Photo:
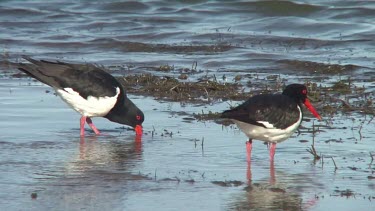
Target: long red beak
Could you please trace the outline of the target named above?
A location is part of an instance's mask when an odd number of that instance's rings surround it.
[[[307,97],[304,103],[304,104],[315,117],[320,120],[322,119],[318,112],[317,112],[308,99],[307,100]]]
[[[136,135],[141,135],[143,133],[143,129],[141,125],[136,125],[135,129]]]

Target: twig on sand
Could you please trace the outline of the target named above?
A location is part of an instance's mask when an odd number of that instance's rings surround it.
[[[371,167],[372,164],[374,160],[374,155],[370,152],[369,152],[371,159],[371,161],[369,165]]]
[[[315,139],[314,141],[315,133],[315,126],[313,121],[313,144],[312,142],[311,148],[305,150],[307,151],[314,156],[314,161],[318,160],[322,157],[320,156],[319,156],[314,146],[315,144]]]
[[[202,156],[204,156],[204,137],[202,137],[201,147],[202,151]]]
[[[171,90],[168,91],[175,91],[173,90],[179,86],[179,84],[176,85],[169,89]],[[177,92],[177,91],[176,90],[176,92]]]
[[[359,129],[358,134],[359,132],[360,138],[361,141],[363,137],[361,132],[363,125],[365,122],[366,121],[363,121],[360,126]]]
[[[314,156],[314,160],[318,160],[322,157],[318,155],[314,146],[314,142],[311,146],[311,148],[305,150],[307,151]]]
[[[197,67],[197,61],[194,61],[192,65],[192,69],[190,70],[196,71]]]
[[[206,88],[204,86],[205,93],[206,91],[207,99],[210,103],[210,97],[208,92]]]
[[[375,116],[374,114],[370,120],[369,121],[368,123],[369,125],[374,118]]]
[[[338,168],[333,157],[331,157],[332,160],[334,164],[335,168],[335,173]]]

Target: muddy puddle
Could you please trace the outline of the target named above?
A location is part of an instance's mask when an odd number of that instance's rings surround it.
[[[336,115],[330,118],[330,123],[316,121],[307,117],[303,123],[299,134],[278,145],[275,164],[271,166],[268,159],[267,146],[260,142],[255,142],[253,152],[253,160],[250,166],[246,163],[245,148],[246,137],[234,125],[224,126],[211,120],[197,121],[192,114],[197,113],[219,112],[229,107],[227,102],[216,102],[215,106],[186,104],[156,100],[150,97],[129,95],[137,104],[141,104],[147,118],[144,125],[145,133],[140,140],[135,140],[134,132],[103,119],[94,119],[97,126],[105,135],[95,136],[89,129],[85,138],[79,138],[79,116],[61,101],[50,88],[26,78],[9,78],[5,77],[0,80],[0,109],[2,113],[0,124],[0,148],[1,154],[0,167],[1,207],[5,210],[80,210],[267,210],[326,210],[334,206],[341,210],[371,210],[374,206],[375,194],[375,165],[369,153],[375,154],[373,143],[375,137],[374,124],[370,116],[353,113]],[[313,156],[307,151],[311,146],[313,139],[316,151],[323,159],[313,161]]]

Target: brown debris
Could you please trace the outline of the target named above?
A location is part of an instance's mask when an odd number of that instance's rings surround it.
[[[213,181],[210,183],[223,187],[232,187],[232,186],[236,187],[240,186],[244,184],[242,181],[238,181],[234,180],[232,181]]]
[[[219,99],[226,100],[242,100],[249,97],[249,93],[241,92],[238,90],[243,86],[235,83],[220,83],[213,80],[208,80],[193,82],[182,82],[175,78],[167,76],[157,76],[147,73],[148,74],[132,75],[119,78],[120,83],[125,87],[128,93],[151,96],[155,97],[155,98],[169,101],[190,102],[194,103],[209,102],[215,101]]]
[[[335,74],[349,72],[353,71],[359,68],[358,66],[353,65],[349,65],[329,64],[321,63],[308,61],[292,60],[281,60],[278,62],[286,66],[290,69],[300,71],[306,71],[310,73],[325,74]]]

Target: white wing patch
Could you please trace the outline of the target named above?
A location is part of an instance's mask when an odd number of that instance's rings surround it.
[[[274,128],[273,124],[268,123],[270,122],[262,121],[257,121],[258,123],[262,124],[267,128],[271,128],[269,129]]]
[[[100,117],[104,116],[113,108],[117,101],[117,98],[120,93],[120,88],[116,86],[116,95],[112,96],[99,97],[89,96],[85,99],[79,95],[80,94],[72,89],[73,88],[56,89],[57,94],[70,106],[79,113],[84,116],[91,117]]]
[[[267,122],[259,121],[258,122],[263,124],[266,128],[259,126],[250,124],[236,120],[232,119],[232,120],[249,138],[273,143],[278,143],[283,141],[290,137],[297,129],[299,126],[302,120],[302,114],[301,110],[299,106],[297,106],[299,113],[299,119],[293,124],[287,128],[283,129],[279,129],[274,127],[273,125]]]

